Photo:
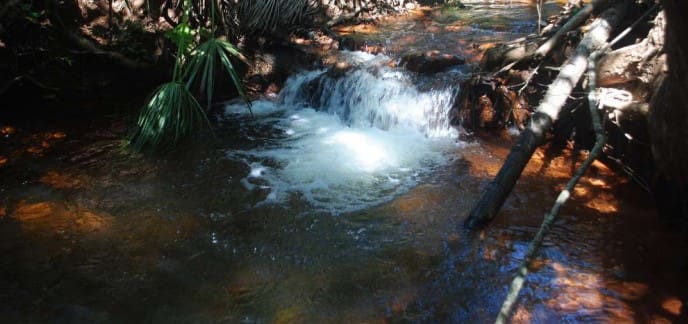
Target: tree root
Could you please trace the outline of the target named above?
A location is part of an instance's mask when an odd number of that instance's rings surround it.
[[[64,30],[64,37],[73,44],[83,50],[81,51],[73,51],[74,54],[87,54],[101,56],[109,60],[113,63],[122,67],[135,70],[148,69],[154,66],[152,64],[144,63],[133,60],[119,53],[111,51],[106,51],[99,48],[87,39],[73,32]]]

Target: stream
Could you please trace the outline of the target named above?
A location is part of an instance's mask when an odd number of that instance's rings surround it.
[[[228,102],[213,116],[214,140],[193,142],[166,157],[152,158],[129,153],[121,140],[133,118],[116,111],[91,123],[60,121],[36,125],[19,125],[0,139],[0,316],[1,322],[110,323],[380,323],[395,322],[478,323],[494,321],[514,274],[546,211],[584,156],[567,151],[555,157],[538,150],[496,220],[484,231],[466,232],[461,224],[507,155],[515,137],[508,134],[469,141],[459,140],[462,130],[451,126],[448,113],[459,90],[458,84],[474,71],[478,47],[534,32],[536,12],[531,5],[515,1],[464,1],[467,9],[437,8],[383,22],[374,28],[355,31],[370,44],[385,43],[385,54],[343,51],[339,57],[352,66],[348,71],[312,70],[291,75],[279,94],[252,102],[252,115],[241,102]],[[564,208],[533,263],[513,315],[514,322],[686,322],[688,245],[684,234],[658,219],[652,198],[630,180],[596,161]],[[431,75],[414,74],[388,63],[397,59],[406,48],[438,50],[466,57],[468,63]],[[556,11],[556,3],[548,3],[545,10]]]

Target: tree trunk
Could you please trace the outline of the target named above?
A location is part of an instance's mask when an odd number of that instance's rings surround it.
[[[663,0],[667,22],[665,46],[668,57],[669,70],[662,85],[653,98],[652,107],[650,112],[649,125],[653,154],[661,172],[680,187],[683,192],[688,191],[688,128],[688,43],[685,37],[688,33],[688,21],[684,16],[688,9],[688,2],[684,0]]]
[[[603,15],[592,23],[589,31],[581,42],[571,58],[566,62],[557,78],[551,85],[527,128],[520,136],[496,177],[490,184],[466,220],[464,226],[470,228],[481,228],[494,218],[506,199],[538,145],[543,141],[544,136],[558,116],[568,97],[587,68],[587,61],[590,54],[604,46],[611,33],[612,29],[621,21],[629,1],[623,0],[605,11]]]

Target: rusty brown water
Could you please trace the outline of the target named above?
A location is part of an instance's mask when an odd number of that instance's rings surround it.
[[[265,198],[266,192],[247,189],[241,182],[251,170],[245,163],[227,157],[227,145],[237,150],[250,146],[245,137],[266,138],[275,130],[264,126],[237,133],[229,126],[218,126],[219,141],[188,145],[166,158],[147,158],[129,153],[120,141],[131,118],[115,114],[88,124],[62,121],[38,126],[21,122],[3,130],[0,146],[0,317],[3,322],[225,322],[229,323],[410,322],[445,322],[468,323],[492,321],[507,291],[508,284],[544,214],[582,157],[567,153],[550,159],[538,151],[496,221],[485,231],[470,234],[459,227],[480,193],[499,169],[512,139],[487,137],[447,152],[452,162],[436,167],[412,188],[379,205],[337,215],[312,210],[298,195],[278,204],[254,206]],[[686,322],[686,235],[658,220],[651,199],[629,180],[610,171],[605,165],[596,162],[551,230],[527,280],[514,316],[515,322]]]

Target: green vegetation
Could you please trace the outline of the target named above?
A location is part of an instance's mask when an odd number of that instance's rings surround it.
[[[205,115],[200,105],[185,85],[177,81],[173,81],[162,85],[156,89],[151,97],[143,107],[138,120],[136,132],[132,138],[131,143],[133,148],[139,151],[157,151],[173,147],[186,137],[200,129],[204,123]]]
[[[369,18],[403,8],[404,2],[363,0],[251,0],[224,1],[216,0],[124,1],[119,3],[103,0],[82,2],[49,0],[33,1],[10,0],[0,6],[0,57],[4,63],[0,65],[0,95],[8,94],[16,88],[37,89],[42,92],[41,97],[59,99],[57,94],[73,92],[86,96],[150,89],[151,85],[159,84],[166,65],[173,65],[171,80],[155,89],[143,106],[129,142],[134,150],[154,153],[170,149],[189,136],[208,125],[206,111],[212,104],[219,73],[227,73],[239,96],[245,97],[241,77],[235,68],[240,61],[247,62],[236,45],[242,38],[248,44],[259,36],[268,40],[288,37],[291,33],[315,26],[359,18]],[[110,78],[114,74],[125,74],[136,73],[140,78],[131,84],[117,81],[127,78]]]
[[[240,96],[246,98],[241,81],[232,62],[232,58],[247,61],[236,46],[225,39],[236,32],[227,30],[228,26],[241,29],[240,33],[255,34],[277,34],[291,31],[324,10],[325,5],[313,0],[294,0],[284,1],[270,0],[240,1],[223,9],[216,1],[202,2],[183,1],[181,22],[173,29],[167,32],[166,36],[177,45],[177,53],[172,81],[157,88],[143,108],[138,119],[137,128],[131,140],[132,147],[137,151],[156,152],[174,147],[181,141],[202,128],[204,124],[209,126],[208,119],[199,103],[189,90],[198,85],[199,94],[205,95],[206,106],[210,106],[212,102],[217,70],[225,70],[229,75]],[[339,2],[338,7],[347,7],[356,8],[356,1]],[[236,19],[227,19],[226,12],[236,12]],[[224,27],[226,36],[218,37],[218,33]],[[231,21],[238,21],[239,25],[232,25]],[[246,100],[249,111],[250,103]]]
[[[215,78],[215,73],[218,67],[217,62],[221,64],[230,76],[234,85],[242,97],[246,98],[242,83],[229,57],[234,57],[239,58],[245,61],[244,57],[234,45],[225,40],[218,38],[211,38],[206,41],[195,48],[191,54],[185,70],[184,78],[187,79],[187,88],[198,82],[201,92],[206,94],[206,102],[211,105]]]
[[[240,6],[239,14],[243,19],[243,26],[247,31],[256,32],[275,32],[282,28],[293,28],[302,23],[309,17],[316,13],[318,4],[315,0],[291,0],[287,1],[279,0],[255,0],[253,1],[241,1]]]
[[[137,151],[156,152],[171,148],[206,125],[211,126],[205,112],[189,89],[195,84],[199,84],[200,92],[206,94],[207,105],[211,106],[215,82],[215,74],[218,67],[224,67],[240,95],[245,98],[242,83],[229,57],[235,57],[246,61],[237,47],[225,40],[214,36],[216,31],[214,2],[211,2],[210,30],[200,27],[193,29],[189,23],[190,0],[184,0],[185,11],[180,24],[165,35],[177,45],[177,54],[173,72],[172,81],[157,88],[142,109],[138,119],[136,131],[131,140],[132,147]],[[208,38],[199,43],[201,38]]]

